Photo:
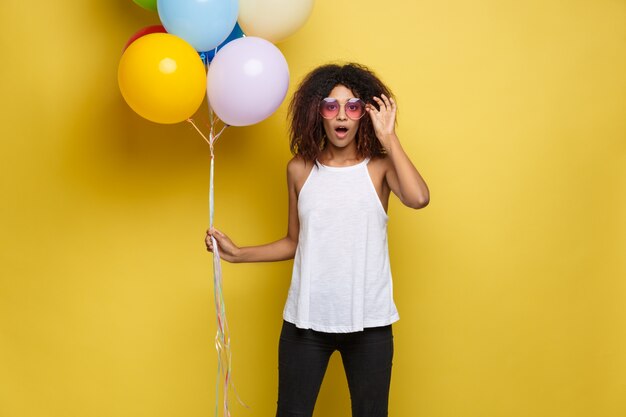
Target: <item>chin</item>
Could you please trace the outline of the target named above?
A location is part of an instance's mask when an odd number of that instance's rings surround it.
[[[328,139],[328,141],[337,147],[344,147],[351,144],[351,143],[355,142],[356,138],[355,136],[350,136],[352,137],[347,137],[342,139],[338,138]]]

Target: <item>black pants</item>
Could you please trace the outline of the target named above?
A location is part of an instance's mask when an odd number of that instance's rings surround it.
[[[327,333],[306,329],[299,329],[294,324],[284,321],[279,342],[279,381],[277,417],[311,417],[320,388],[331,354],[336,350],[340,351],[348,382],[351,399],[353,417],[387,417],[393,352],[393,338],[391,325],[366,329],[360,332],[348,333]]]

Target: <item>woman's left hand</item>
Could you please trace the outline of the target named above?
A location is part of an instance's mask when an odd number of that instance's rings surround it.
[[[389,149],[390,138],[395,134],[395,127],[396,105],[393,99],[381,94],[381,98],[373,97],[373,100],[379,105],[379,109],[368,103],[366,106],[366,110],[370,115],[376,135],[379,140],[385,149]]]

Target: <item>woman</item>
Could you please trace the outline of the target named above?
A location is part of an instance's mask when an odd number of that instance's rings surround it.
[[[336,350],[340,351],[348,380],[354,417],[370,417],[387,416],[393,349],[392,323],[400,319],[394,303],[387,240],[387,210],[390,191],[405,205],[415,209],[424,208],[430,200],[428,187],[402,148],[395,132],[396,105],[387,87],[366,67],[353,63],[344,65],[323,65],[307,75],[295,93],[289,106],[291,150],[294,156],[287,165],[289,208],[287,236],[277,241],[259,246],[239,247],[225,234],[217,230],[208,230],[205,242],[210,252],[217,243],[221,258],[229,262],[261,262],[294,259],[292,279],[283,315],[284,320],[279,343],[279,386],[277,416],[311,416],[330,356]]]

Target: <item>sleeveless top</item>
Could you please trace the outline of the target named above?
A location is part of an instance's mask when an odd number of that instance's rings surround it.
[[[355,165],[343,167],[325,166],[318,162],[314,165],[299,194],[298,201],[298,210],[300,226],[298,243],[294,259],[292,278],[282,318],[300,328],[332,333],[357,332],[369,327],[385,326],[400,319],[393,298],[392,279],[389,258],[387,236],[387,224],[388,218],[369,175],[367,158]]]

